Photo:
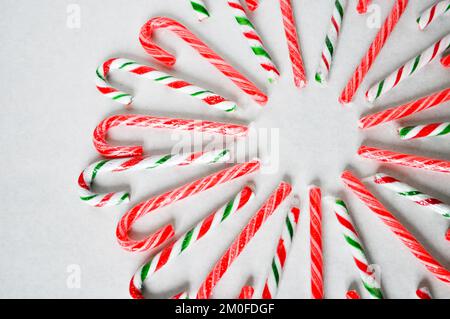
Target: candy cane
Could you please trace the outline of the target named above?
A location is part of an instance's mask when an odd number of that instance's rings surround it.
[[[370,5],[372,1],[373,0],[358,0],[357,6],[357,10],[359,14],[363,14],[367,13],[368,8]]]
[[[139,40],[146,52],[159,62],[171,68],[175,63],[177,58],[157,45],[152,38],[154,30],[162,28],[167,29],[173,32],[187,43],[209,62],[239,87],[243,91],[252,97],[254,100],[262,105],[266,104],[268,99],[266,95],[261,91],[251,82],[197,37],[182,24],[172,19],[164,17],[157,17],[149,20],[141,29]]]
[[[373,102],[381,96],[388,92],[404,80],[415,74],[415,73],[429,64],[437,58],[450,47],[450,33],[432,45],[420,54],[393,72],[387,77],[374,85],[366,92],[366,97],[369,102]]]
[[[333,13],[331,18],[331,22],[329,30],[325,38],[325,45],[322,54],[321,59],[315,78],[318,83],[324,84],[327,82],[332,64],[334,55],[338,42],[342,24],[344,17],[345,9],[347,4],[347,0],[336,0],[335,3]]]
[[[352,101],[358,89],[377,57],[399,20],[406,8],[409,0],[396,0],[396,1],[392,10],[367,52],[363,58],[360,65],[356,69],[354,74],[342,93],[339,101],[344,104],[349,103]]]
[[[361,298],[357,291],[355,290],[349,290],[346,294],[346,299],[361,299]]]
[[[258,8],[259,4],[259,0],[245,0],[247,7],[250,11],[254,11]]]
[[[450,68],[450,54],[449,54],[445,56],[441,59],[441,62],[442,66],[447,67],[445,68]]]
[[[323,288],[323,265],[322,242],[322,220],[321,197],[321,190],[317,187],[312,187],[309,192],[310,206],[310,238],[311,260],[311,290],[313,299],[323,299],[324,295]]]
[[[199,21],[202,21],[210,17],[210,15],[206,6],[206,5],[203,0],[190,0],[191,5],[194,11],[195,11]]]
[[[418,26],[419,24],[419,29],[422,30],[426,29],[434,20],[441,16],[448,15],[450,14],[450,0],[443,0],[445,1],[440,1],[435,4],[423,12],[419,18],[417,20]]]
[[[133,299],[143,299],[142,291],[145,282],[152,278],[154,274],[178,258],[181,254],[185,253],[196,243],[206,235],[210,233],[220,226],[225,220],[235,215],[239,211],[246,206],[249,201],[254,198],[254,194],[251,188],[247,186],[242,190],[230,201],[225,205],[201,221],[194,227],[185,233],[176,241],[165,248],[157,254],[148,262],[139,268],[139,269],[130,281],[130,294]],[[174,297],[174,299],[183,299],[182,294]]]
[[[450,100],[450,88],[447,88],[439,92],[434,93],[430,95],[408,103],[400,106],[395,107],[382,111],[366,116],[360,119],[359,123],[359,127],[364,129],[372,127],[395,120],[401,119],[421,112],[446,102]]]
[[[341,230],[345,240],[349,247],[359,274],[363,285],[373,298],[382,299],[383,295],[380,285],[376,277],[374,272],[371,268],[369,263],[362,243],[359,237],[358,233],[344,201],[336,198],[334,208],[336,217],[341,227]]]
[[[280,74],[272,60],[259,35],[255,28],[247,16],[244,8],[241,4],[239,0],[227,0],[228,5],[231,9],[233,15],[250,47],[260,66],[265,72],[270,83],[274,82],[278,79]]]
[[[195,195],[219,185],[236,179],[240,177],[245,176],[259,170],[260,166],[260,162],[256,159],[255,161],[239,164],[182,186],[150,199],[137,205],[126,213],[118,223],[116,231],[116,236],[119,243],[125,250],[132,251],[142,252],[159,246],[174,236],[174,227],[170,224],[165,226],[142,240],[135,240],[129,237],[129,233],[134,223],[142,217],[150,213],[154,213],[158,209]]]
[[[289,254],[292,242],[296,231],[300,213],[300,209],[298,207],[300,200],[296,199],[293,207],[289,209],[283,229],[276,248],[276,253],[272,261],[270,271],[264,286],[262,296],[263,299],[272,299],[276,297],[286,260]]]
[[[117,115],[109,117],[102,121],[96,128],[94,132],[93,139],[94,145],[98,152],[104,156],[113,158],[122,157],[142,156],[144,152],[142,146],[112,146],[107,143],[107,134],[110,129],[121,126],[134,127],[146,127],[156,129],[171,129],[185,131],[189,131],[240,137],[244,136],[248,133],[248,128],[244,126],[206,121],[198,120],[176,119],[161,117],[156,117],[144,115]]]
[[[78,179],[79,191],[80,197],[82,201],[91,206],[102,207],[114,206],[129,202],[130,198],[130,194],[124,191],[101,194],[92,192],[92,185],[98,174],[110,172],[136,171],[140,170],[155,169],[198,164],[211,164],[225,162],[230,159],[230,152],[227,150],[213,150],[215,151],[180,154],[172,154],[148,157],[136,157],[108,160],[103,160],[92,164],[82,172]]]
[[[251,219],[246,226],[241,232],[228,249],[215,265],[199,288],[197,295],[197,299],[208,299],[211,297],[213,290],[225,273],[231,266],[234,261],[258,232],[260,228],[292,191],[292,187],[288,183],[282,182],[275,191],[261,208]]]
[[[299,39],[295,22],[291,0],[280,0],[280,7],[282,15],[283,20],[283,24],[291,62],[293,71],[294,81],[295,85],[299,88],[301,88],[305,86],[307,82],[306,74],[300,48]]]
[[[410,139],[415,139],[427,137],[432,137],[441,136],[445,135],[450,134],[450,122],[445,122],[443,123],[434,123],[422,125],[404,127],[399,129],[398,133],[399,133],[401,139],[407,140]]]
[[[422,287],[416,290],[416,294],[419,299],[433,299],[433,298],[430,291],[427,287]]]
[[[251,286],[244,286],[241,290],[240,295],[239,293],[238,299],[253,299],[253,298],[255,291],[253,287]]]
[[[382,149],[365,146],[362,146],[358,151],[359,155],[364,158],[374,160],[379,162],[386,163],[408,167],[413,168],[429,170],[431,171],[445,173],[450,173],[450,162],[448,161],[437,159],[422,157],[416,155],[404,154]]]
[[[450,219],[450,206],[445,204],[441,201],[426,194],[425,194],[411,186],[396,179],[386,174],[376,174],[372,178],[375,184],[380,185],[414,202],[419,205],[426,207],[435,212],[441,215],[446,218]]]
[[[208,105],[215,108],[228,112],[234,111],[237,107],[235,102],[231,102],[220,96],[210,91],[191,84],[183,80],[178,79],[166,73],[157,70],[149,66],[143,65],[131,60],[122,58],[114,58],[106,61],[96,70],[96,85],[98,90],[104,95],[124,105],[130,105],[133,101],[133,96],[127,93],[120,91],[109,84],[107,77],[112,70],[122,70],[137,75],[168,87],[201,100]]]
[[[383,206],[362,183],[360,180],[349,171],[345,171],[341,177],[345,185],[357,196],[364,202],[366,206],[376,214],[382,221],[402,242],[419,261],[435,276],[440,280],[447,283],[450,283],[450,272],[443,267],[439,262],[435,260],[409,231]]]

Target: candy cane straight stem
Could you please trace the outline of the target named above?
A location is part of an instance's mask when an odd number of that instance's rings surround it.
[[[177,58],[154,43],[153,36],[153,32],[157,29],[167,29],[173,32],[179,37],[187,43],[204,58],[238,86],[243,91],[250,96],[257,102],[262,105],[267,104],[268,97],[249,80],[204,43],[183,25],[172,19],[164,17],[157,17],[149,20],[141,29],[139,40],[146,52],[159,62],[171,68],[175,63]]]
[[[167,225],[142,240],[135,240],[130,238],[129,234],[135,222],[144,216],[150,213],[154,213],[158,209],[195,195],[219,185],[236,179],[240,177],[245,176],[259,170],[260,166],[259,161],[253,161],[247,163],[236,165],[211,175],[185,185],[174,189],[163,194],[152,198],[135,206],[122,217],[117,226],[116,232],[116,236],[119,243],[125,250],[141,252],[157,247],[173,237],[174,233],[174,229],[172,225]]]
[[[435,212],[448,219],[450,219],[450,206],[445,204],[441,201],[426,194],[425,194],[411,186],[396,179],[386,174],[379,173],[372,177],[375,184],[380,185],[396,193],[401,196],[410,200],[421,206],[426,207]]]
[[[229,124],[198,120],[184,119],[178,119],[162,117],[156,117],[144,115],[139,115],[127,114],[125,115],[117,115],[109,117],[102,121],[96,128],[93,135],[94,146],[101,155],[112,158],[125,157],[142,156],[144,151],[142,146],[112,146],[107,141],[107,136],[110,129],[117,127],[135,127],[159,129],[167,129],[185,131],[206,133],[240,137],[247,135],[248,127],[239,125]]]
[[[357,6],[357,10],[359,14],[363,14],[367,13],[368,7],[371,4],[372,0],[358,0]]]
[[[381,50],[384,46],[407,6],[409,0],[396,0],[396,1],[392,10],[367,52],[363,58],[360,64],[355,71],[351,79],[343,91],[340,98],[340,102],[344,104],[352,102],[353,98],[362,82],[369,71]]]
[[[446,102],[450,100],[450,88],[447,88],[439,92],[434,93],[430,95],[408,103],[400,106],[395,107],[382,111],[363,117],[359,122],[359,127],[364,129],[372,127],[395,120],[401,119],[421,112]]]
[[[301,88],[305,86],[307,82],[306,74],[300,48],[299,39],[294,16],[291,0],[280,0],[280,7],[282,15],[283,20],[283,24],[291,62],[293,70],[294,82],[297,87]]]
[[[228,5],[231,9],[232,13],[242,32],[244,37],[248,43],[250,47],[260,66],[266,74],[269,82],[271,83],[277,80],[280,74],[272,60],[259,35],[254,26],[248,18],[245,12],[244,8],[241,4],[239,0],[227,0]]]
[[[251,188],[247,186],[240,191],[233,199],[201,221],[194,227],[179,237],[179,239],[165,248],[139,269],[133,277],[130,283],[130,294],[135,299],[143,299],[142,290],[145,281],[150,279],[156,272],[174,260],[183,253],[186,253],[192,246],[206,235],[214,230],[225,220],[234,215],[246,205],[250,200],[254,198],[254,194]]]
[[[332,14],[330,26],[329,30],[325,38],[325,43],[318,69],[316,73],[315,78],[317,82],[325,85],[328,79],[332,64],[334,55],[336,51],[339,38],[344,17],[345,11],[347,4],[347,0],[336,0],[334,5],[334,9]]]
[[[372,194],[352,172],[347,171],[342,174],[342,180],[349,189],[365,203],[367,207],[375,213],[382,221],[400,240],[421,263],[437,278],[447,283],[450,283],[450,272],[443,267],[439,262],[434,259],[418,241]]]
[[[367,91],[366,95],[367,101],[373,102],[381,96],[388,92],[399,84],[404,80],[415,74],[415,73],[429,64],[437,58],[450,47],[450,33],[432,45],[420,54],[403,65],[392,73],[387,77],[374,85]]]
[[[380,284],[375,276],[375,272],[371,268],[363,246],[353,221],[348,211],[348,209],[344,201],[336,198],[334,208],[336,217],[341,227],[341,231],[348,246],[349,247],[362,282],[365,288],[373,298],[382,299],[383,295]]]
[[[321,190],[317,187],[311,187],[309,192],[310,208],[310,238],[311,260],[311,287],[312,299],[324,299],[323,284],[323,265],[322,242],[322,219],[321,196]]]
[[[206,6],[206,5],[203,0],[190,0],[191,5],[194,11],[195,11],[199,21],[202,21],[210,17],[210,15]]]
[[[422,287],[416,290],[416,296],[420,299],[433,299],[432,294],[431,296],[430,290],[426,287]]]
[[[80,197],[82,201],[91,206],[99,207],[114,206],[129,202],[130,194],[124,191],[103,194],[92,192],[92,185],[95,179],[99,174],[103,174],[107,172],[119,172],[128,171],[149,170],[179,166],[196,165],[200,164],[203,165],[225,162],[230,159],[230,151],[222,149],[206,152],[201,151],[193,153],[160,155],[149,157],[136,157],[108,160],[103,160],[92,164],[81,173],[78,180]]]
[[[422,138],[429,137],[443,136],[444,135],[450,134],[450,122],[446,122],[442,123],[434,123],[422,125],[404,127],[399,129],[399,135],[401,139],[405,140]]]
[[[446,15],[450,15],[450,0],[445,0],[443,1],[439,1],[435,4],[423,12],[419,18],[417,20],[418,26],[419,24],[419,29],[422,30],[426,29],[434,20],[441,16]]]
[[[149,66],[143,65],[131,60],[122,58],[114,58],[106,61],[96,70],[96,85],[98,90],[104,95],[124,105],[130,105],[133,101],[133,96],[127,93],[118,90],[110,85],[107,78],[110,72],[114,70],[123,70],[166,86],[180,92],[201,100],[208,105],[215,108],[228,112],[234,111],[237,107],[235,102],[231,102],[220,96],[210,91],[191,84],[183,80],[178,79],[166,73],[157,70]]]
[[[228,249],[215,265],[202,284],[197,293],[197,299],[208,299],[211,297],[214,288],[228,269],[229,269],[234,261],[258,232],[260,228],[274,212],[278,207],[286,198],[291,193],[292,189],[288,183],[282,182],[266,202],[260,209],[251,219],[246,226],[241,232]]]
[[[292,242],[294,238],[300,214],[300,210],[297,206],[293,206],[288,212],[281,236],[277,244],[276,253],[272,261],[269,274],[264,285],[262,297],[264,299],[272,299],[276,297],[278,291],[279,283],[281,279],[286,260],[289,254]]]
[[[366,146],[362,146],[358,151],[358,154],[362,157],[367,159],[374,160],[379,162],[419,169],[423,169],[443,173],[450,173],[450,162],[444,160],[429,158],[414,155],[398,153],[393,151],[385,150]]]

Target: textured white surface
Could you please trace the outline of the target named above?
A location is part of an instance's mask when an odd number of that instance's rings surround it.
[[[360,16],[349,7],[328,88],[320,88],[313,80],[332,9],[332,0],[303,0],[294,2],[309,85],[301,91],[295,89],[277,1],[264,0],[252,18],[282,74],[280,82],[269,87],[224,1],[207,0],[212,18],[199,23],[187,0],[110,0],[50,1],[1,0],[0,4],[1,58],[0,174],[1,178],[0,249],[0,298],[128,298],[128,283],[133,273],[149,254],[132,254],[119,249],[115,239],[115,225],[126,209],[151,196],[211,172],[214,168],[183,168],[132,174],[120,174],[99,177],[100,185],[131,185],[132,198],[129,206],[99,210],[86,206],[78,199],[76,181],[81,170],[99,157],[91,144],[92,130],[105,116],[126,112],[122,106],[99,95],[94,86],[94,68],[109,57],[120,56],[155,65],[138,43],[138,30],[151,16],[164,15],[178,19],[267,91],[270,97],[270,103],[263,109],[243,95],[236,87],[173,35],[161,30],[156,38],[179,57],[173,73],[240,102],[241,110],[231,116],[207,109],[201,102],[150,82],[124,74],[116,74],[112,77],[136,95],[133,113],[180,116],[227,121],[254,121],[257,128],[280,128],[280,168],[275,174],[254,175],[258,198],[243,212],[194,248],[175,265],[155,276],[152,292],[162,298],[185,282],[194,290],[240,229],[284,176],[288,176],[302,200],[300,225],[279,291],[281,298],[309,298],[309,223],[306,188],[311,183],[322,185],[324,195],[340,195],[347,201],[371,260],[381,267],[383,289],[387,298],[414,298],[418,284],[425,282],[436,298],[450,298],[450,288],[432,277],[382,223],[342,186],[338,176],[345,167],[354,168],[360,177],[376,173],[378,164],[357,158],[355,154],[361,142],[396,150],[450,159],[449,138],[402,142],[396,135],[397,124],[389,124],[367,131],[357,130],[357,119],[368,112],[363,95],[369,86],[450,31],[450,20],[439,19],[425,32],[419,32],[415,18],[434,1],[413,0],[359,91],[354,104],[343,109],[336,100],[378,30],[366,27],[367,16]],[[234,297],[251,274],[261,290],[283,220],[281,209],[261,231],[237,261],[216,290],[215,297]],[[450,252],[443,236],[449,224],[439,216],[381,188],[377,193],[384,202],[444,265],[449,266]],[[329,298],[344,298],[347,288],[355,283],[364,297],[352,260],[343,240],[330,205],[324,205],[325,296]],[[245,184],[243,179],[166,208],[140,224],[139,230],[149,230],[173,218],[178,234],[221,205]],[[450,86],[450,74],[435,62],[379,100],[374,109],[379,110]],[[386,171],[450,203],[450,177],[441,174],[388,167],[382,167]],[[174,143],[167,135],[149,130],[117,130],[113,138],[122,141],[143,141],[146,150],[166,153]],[[449,103],[421,115],[402,121],[400,125],[450,120]],[[81,29],[66,28],[68,3],[79,3],[81,10]],[[67,267],[72,264],[81,266],[81,289],[67,289]],[[393,1],[379,1],[383,20]]]

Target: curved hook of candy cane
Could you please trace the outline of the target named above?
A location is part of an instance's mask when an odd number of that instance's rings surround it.
[[[169,240],[174,236],[174,227],[170,224],[165,226],[142,240],[135,240],[130,238],[129,234],[135,222],[144,216],[150,213],[154,213],[158,209],[203,192],[214,187],[247,175],[260,170],[260,163],[258,159],[250,162],[239,164],[182,186],[150,199],[137,205],[130,210],[122,217],[117,226],[116,235],[118,242],[123,249],[130,251],[143,252],[157,247]]]
[[[254,192],[250,186],[246,186],[230,201],[201,221],[194,227],[185,233],[175,242],[165,248],[157,254],[148,262],[139,268],[139,269],[130,281],[130,294],[133,299],[143,299],[142,291],[144,282],[148,281],[155,273],[170,263],[183,253],[185,253],[197,242],[207,234],[212,232],[216,229],[226,220],[233,216],[248,204],[254,197]],[[186,299],[190,296],[184,292],[172,297],[172,299]]]
[[[78,180],[80,199],[88,205],[96,207],[101,207],[116,206],[130,201],[130,194],[125,191],[107,193],[106,194],[92,192],[92,185],[95,179],[100,173],[113,172],[133,171],[165,168],[179,166],[195,165],[200,164],[206,165],[227,162],[230,158],[230,151],[225,149],[204,152],[202,151],[193,153],[160,155],[148,157],[141,157],[141,156],[117,159],[109,160],[102,160],[92,164],[81,173]]]
[[[110,129],[121,126],[134,127],[145,127],[157,129],[167,129],[198,132],[214,134],[220,134],[226,136],[242,137],[247,135],[248,131],[248,127],[234,124],[227,124],[215,122],[198,120],[184,119],[177,119],[162,117],[156,117],[144,115],[136,115],[131,114],[127,115],[117,115],[109,117],[104,120],[98,125],[94,131],[93,138],[94,146],[101,155],[111,158],[142,156],[144,151],[142,146],[112,146],[107,141],[107,134]]]
[[[165,17],[155,17],[146,22],[141,29],[139,39],[145,51],[155,59],[166,66],[171,67],[176,63],[176,57],[156,44],[153,39],[153,32],[158,29],[167,29],[171,31],[187,43],[200,54],[204,58],[238,86],[244,92],[249,95],[257,102],[262,105],[267,104],[268,97],[261,91],[255,85],[220,56],[183,25],[175,20]]]
[[[114,70],[122,70],[137,75],[173,89],[198,99],[210,106],[224,111],[229,112],[236,110],[237,106],[235,102],[229,101],[222,97],[210,91],[174,77],[164,72],[159,71],[149,66],[140,64],[131,60],[123,58],[112,58],[103,63],[96,71],[96,86],[100,93],[124,105],[130,105],[133,101],[133,96],[127,93],[121,91],[111,86],[107,79],[110,72]]]

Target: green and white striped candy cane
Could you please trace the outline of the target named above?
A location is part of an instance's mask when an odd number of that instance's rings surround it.
[[[210,15],[206,6],[206,5],[203,0],[190,0],[191,5],[193,9],[196,13],[199,21],[202,21],[210,17]]]
[[[335,203],[334,208],[336,217],[341,227],[341,230],[345,240],[349,247],[363,284],[365,288],[373,298],[379,299],[383,298],[382,290],[373,270],[371,268],[366,256],[363,246],[348,210],[344,201],[340,199],[335,199],[334,202]]]
[[[128,105],[133,102],[133,96],[127,93],[121,91],[111,86],[107,79],[110,72],[114,70],[120,70],[128,72],[153,81],[160,84],[203,101],[203,102],[212,107],[218,109],[228,112],[231,112],[237,109],[236,103],[228,100],[223,97],[203,88],[194,85],[186,81],[174,77],[164,72],[159,71],[149,66],[140,64],[132,60],[121,58],[112,58],[103,63],[96,71],[96,86],[99,92],[105,96],[121,104]]]
[[[211,164],[225,162],[230,159],[230,151],[221,149],[212,151],[181,154],[174,154],[146,157],[139,157],[124,158],[109,160],[102,160],[91,165],[80,174],[78,181],[80,199],[85,203],[91,206],[98,207],[103,207],[114,206],[129,202],[130,194],[124,191],[101,194],[92,191],[92,185],[98,174],[109,172],[114,172],[133,171],[164,168],[197,164]]]

